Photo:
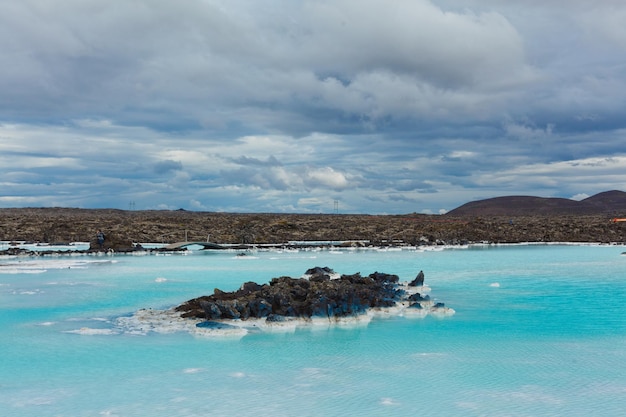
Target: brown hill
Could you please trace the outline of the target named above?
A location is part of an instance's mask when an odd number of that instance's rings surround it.
[[[447,216],[454,217],[479,216],[509,216],[514,217],[525,216],[586,215],[614,215],[618,216],[626,214],[626,192],[615,190],[600,193],[580,201],[562,198],[546,198],[530,196],[507,196],[469,202],[447,213]]]
[[[599,193],[581,201],[587,203],[589,203],[602,209],[606,212],[619,214],[621,215],[626,214],[626,192],[615,190]]]

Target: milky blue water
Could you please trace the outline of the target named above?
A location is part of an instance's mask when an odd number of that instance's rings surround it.
[[[425,414],[447,416],[619,416],[626,408],[626,258],[623,246],[530,245],[498,247],[475,247],[437,251],[260,252],[241,258],[233,252],[195,252],[182,256],[74,256],[47,258],[0,258],[0,415],[7,416],[354,416],[404,416]],[[376,271],[398,274],[402,280],[410,280],[423,269],[432,296],[457,311],[453,317],[375,319],[366,326],[299,329],[290,333],[252,333],[242,338],[209,338],[183,333],[133,335],[116,328],[116,319],[144,308],[167,308],[197,296],[212,293],[214,288],[233,291],[246,281],[266,282],[281,275],[300,276],[312,266],[328,266],[340,273],[370,273]]]

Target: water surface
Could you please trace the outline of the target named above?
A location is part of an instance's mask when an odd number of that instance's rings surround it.
[[[241,258],[234,252],[193,252],[189,255],[16,258],[0,258],[0,408],[7,415],[34,416],[257,416],[327,416],[332,415],[401,416],[428,413],[450,416],[618,416],[626,407],[626,315],[622,303],[626,299],[625,258],[622,246],[521,245],[504,247],[482,246],[442,250],[257,252]],[[133,335],[116,326],[116,319],[144,308],[167,308],[219,288],[230,292],[249,279],[261,283],[281,275],[300,276],[312,266],[328,266],[340,273],[370,273],[376,271],[398,274],[402,280],[410,280],[423,269],[433,297],[456,310],[454,317],[413,319],[404,317],[374,320],[366,326],[299,329],[291,333],[252,333],[242,338],[205,338],[184,333]]]

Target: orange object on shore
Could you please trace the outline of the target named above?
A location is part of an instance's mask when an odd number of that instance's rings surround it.
[[[626,218],[613,218],[611,221],[614,223],[619,222],[626,222]]]

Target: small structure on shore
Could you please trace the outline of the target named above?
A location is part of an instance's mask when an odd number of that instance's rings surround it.
[[[123,238],[118,235],[114,233],[109,232],[105,235],[101,232],[99,231],[94,238],[94,239],[90,241],[89,251],[103,251],[126,252],[135,250],[136,246],[131,240]],[[102,237],[99,235],[102,233]]]

